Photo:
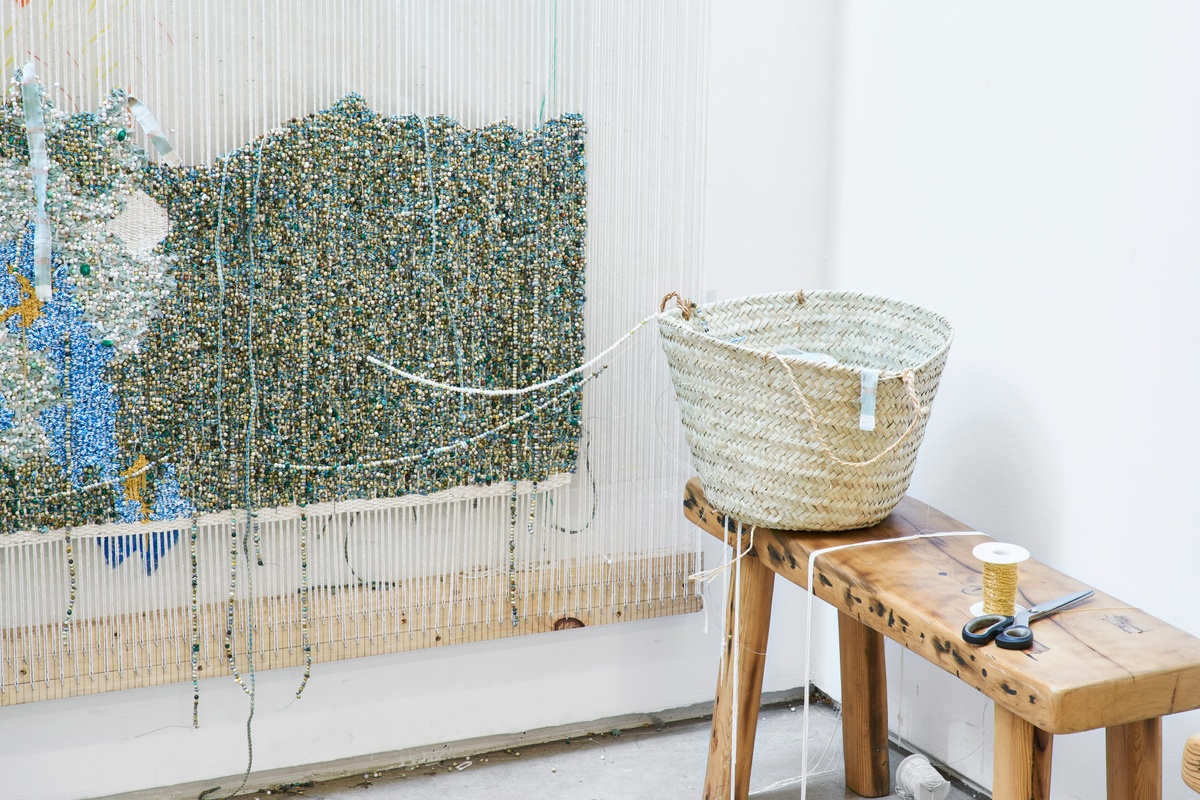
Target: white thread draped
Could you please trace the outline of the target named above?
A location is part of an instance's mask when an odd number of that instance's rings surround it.
[[[956,532],[925,533],[893,538],[857,542],[815,550],[810,553],[807,564],[807,583],[805,621],[804,693],[802,732],[802,751],[801,800],[807,800],[807,793],[809,772],[808,755],[811,671],[812,625],[812,613],[814,593],[813,583],[816,559],[826,554],[843,550],[883,544],[892,544],[923,539],[964,536],[983,536],[987,534],[977,531],[960,531]]]
[[[418,374],[403,370],[372,356],[365,356],[365,360],[410,381],[442,390],[459,394],[497,397],[527,394],[560,385],[569,378],[579,374],[597,365],[635,334],[639,330],[659,315],[652,314],[639,322],[618,340],[595,356],[574,368],[547,380],[521,387],[501,389],[491,389],[450,384],[430,379]]]

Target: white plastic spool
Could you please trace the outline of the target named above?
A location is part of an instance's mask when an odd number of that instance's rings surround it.
[[[896,793],[907,800],[945,800],[951,788],[948,780],[935,770],[925,755],[913,754],[904,759],[896,769]]]

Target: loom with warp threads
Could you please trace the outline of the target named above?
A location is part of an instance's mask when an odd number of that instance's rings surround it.
[[[580,2],[113,2],[4,5],[3,61],[9,77],[33,64],[46,119],[53,297],[31,301],[33,212],[24,110],[16,86],[8,95],[3,133],[5,274],[0,275],[6,342],[0,442],[0,706],[161,683],[233,675],[252,693],[254,671],[303,664],[316,681],[323,661],[698,610],[698,542],[679,520],[674,497],[685,470],[666,379],[651,336],[638,337],[612,356],[606,372],[524,398],[466,400],[408,384],[363,359],[367,354],[450,383],[502,388],[553,378],[620,336],[670,288],[699,295],[704,17],[696,0],[609,6]]]

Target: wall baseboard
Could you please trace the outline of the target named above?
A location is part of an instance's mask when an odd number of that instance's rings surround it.
[[[262,792],[267,788],[311,781],[320,782],[376,771],[415,767],[425,764],[466,757],[521,746],[528,746],[587,736],[616,729],[626,730],[702,719],[711,715],[712,703],[699,703],[655,712],[626,714],[597,720],[549,727],[353,757],[326,762],[254,772],[240,795]],[[104,796],[92,800],[194,800],[200,793],[218,786],[223,787],[223,795],[242,782],[242,775],[238,774],[172,786]],[[763,693],[762,706],[803,701],[803,691],[799,687],[790,690]]]

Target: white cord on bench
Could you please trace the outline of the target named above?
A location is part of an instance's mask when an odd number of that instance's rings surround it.
[[[804,701],[803,712],[802,772],[801,800],[807,800],[808,772],[808,745],[811,668],[813,588],[815,563],[818,556],[837,551],[879,544],[897,543],[922,539],[961,536],[983,536],[987,534],[977,531],[956,531],[958,532],[925,533],[902,537],[857,542],[820,549],[811,552],[808,559],[807,574],[805,645]],[[736,738],[734,749],[736,753]]]

